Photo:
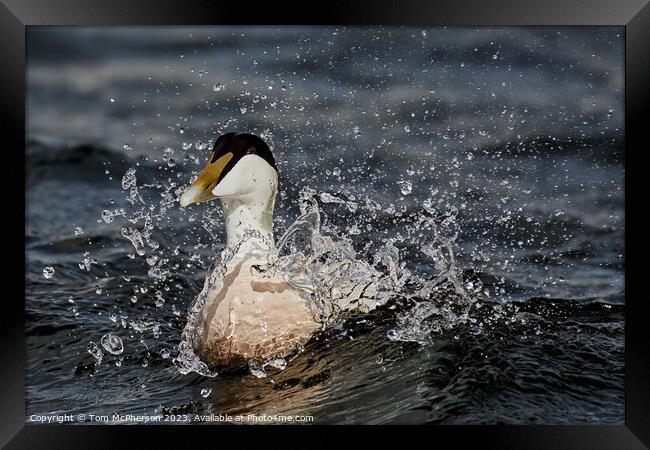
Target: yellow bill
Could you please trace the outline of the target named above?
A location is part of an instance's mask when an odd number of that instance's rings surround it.
[[[180,206],[185,207],[193,203],[199,203],[211,200],[216,198],[211,192],[216,186],[220,176],[225,167],[233,157],[233,152],[228,152],[217,159],[213,162],[208,162],[190,188],[187,189],[180,198]]]

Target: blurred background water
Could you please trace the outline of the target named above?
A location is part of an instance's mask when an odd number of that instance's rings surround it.
[[[27,413],[201,413],[314,414],[316,423],[624,423],[624,205],[623,28],[617,27],[417,28],[253,27],[212,27],[80,28],[32,27],[28,30],[26,292],[28,360],[27,375]],[[415,224],[423,215],[443,218],[439,230],[452,241],[456,264],[468,280],[480,281],[482,311],[441,330],[422,326],[426,321],[409,302],[399,302],[321,333],[285,370],[263,380],[242,372],[210,378],[179,374],[172,362],[188,308],[225,239],[217,203],[179,211],[174,195],[207,160],[210,142],[229,130],[261,134],[272,147],[281,177],[275,224],[277,237],[296,219],[298,191],[305,186],[345,201],[321,203],[324,233],[350,238],[362,257],[371,257],[375,245],[390,240],[399,250],[401,269],[426,278],[437,271],[421,250],[427,238]],[[120,231],[134,210],[120,181],[128,168],[135,168],[144,204],[157,212],[146,256],[139,257]],[[117,356],[105,351],[99,363],[90,352],[108,332],[120,337],[125,349]]]

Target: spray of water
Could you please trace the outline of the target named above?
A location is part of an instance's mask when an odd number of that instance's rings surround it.
[[[298,193],[300,214],[284,231],[275,243],[253,231],[248,231],[236,245],[220,249],[215,255],[201,291],[187,310],[187,320],[173,362],[181,374],[194,372],[211,378],[219,373],[195,355],[193,342],[197,317],[210,293],[221,289],[228,263],[244,244],[255,240],[272,249],[265,264],[252,266],[253,278],[280,277],[308,300],[315,317],[325,330],[352,317],[369,313],[387,305],[395,316],[395,327],[388,332],[387,339],[430,344],[436,335],[461,324],[472,324],[479,333],[483,324],[473,316],[473,311],[481,307],[481,280],[464,280],[462,270],[457,266],[453,248],[458,226],[458,210],[450,204],[443,214],[429,201],[424,201],[421,211],[410,215],[405,235],[390,236],[374,246],[366,245],[360,252],[346,233],[332,232],[332,223],[325,230],[322,221],[323,206],[342,208],[358,217],[363,212],[373,219],[383,209],[379,203],[369,196],[365,198],[320,192],[305,186]],[[183,190],[176,182],[138,185],[136,168],[128,168],[122,179],[122,187],[132,211],[102,212],[102,219],[121,217],[130,224],[121,227],[121,235],[132,244],[134,252],[128,256],[145,258],[148,268],[148,280],[134,289],[131,301],[136,302],[139,295],[155,290],[155,306],[160,309],[167,304],[161,286],[174,277],[175,268],[169,266],[170,259],[154,236],[158,225],[174,206]],[[405,245],[415,246],[428,259],[425,275],[413,273],[399,255]],[[260,361],[249,361],[249,369],[254,376],[266,376],[265,368],[270,366],[282,371],[288,362],[279,355]],[[199,219],[214,241],[214,230],[218,225],[217,208],[207,208]],[[126,326],[140,333],[152,326],[139,326],[145,323],[158,327],[158,323],[147,318],[125,322]],[[157,203],[143,199],[143,189],[156,191],[160,198]],[[365,228],[362,218],[346,229],[350,235],[359,234],[350,231]],[[101,350],[92,345],[88,350],[95,358],[97,367],[101,362]],[[193,251],[189,255],[190,262],[203,263],[199,253]],[[172,304],[175,315],[182,315],[182,311]],[[205,243],[195,243],[194,250],[205,247]],[[177,256],[182,246],[178,245],[172,251]],[[192,213],[187,221],[196,221],[197,217]]]

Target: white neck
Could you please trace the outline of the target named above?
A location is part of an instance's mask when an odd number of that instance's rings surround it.
[[[259,239],[248,239],[251,243],[242,243],[238,253],[254,248],[270,250],[273,245],[273,211],[278,183],[277,172],[265,161],[257,155],[245,155],[217,186],[213,191],[214,195],[221,199],[227,236],[227,247],[234,248],[248,231],[260,233],[271,244],[262,244]]]
[[[222,206],[227,236],[227,246],[232,248],[239,242],[248,230],[259,232],[262,236],[267,237],[273,242],[273,232],[272,225],[275,196],[275,191],[272,195],[264,201],[253,201],[249,198],[222,198]]]

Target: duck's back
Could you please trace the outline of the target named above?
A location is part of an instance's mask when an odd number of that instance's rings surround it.
[[[260,360],[273,356],[286,356],[308,341],[312,334],[320,328],[320,324],[316,321],[308,300],[305,296],[293,288],[280,275],[264,278],[255,277],[251,272],[251,266],[265,263],[256,257],[247,257],[229,263],[221,286],[208,292],[208,296],[197,318],[193,342],[196,353],[206,362],[211,365],[235,365],[240,364],[251,358]]]

